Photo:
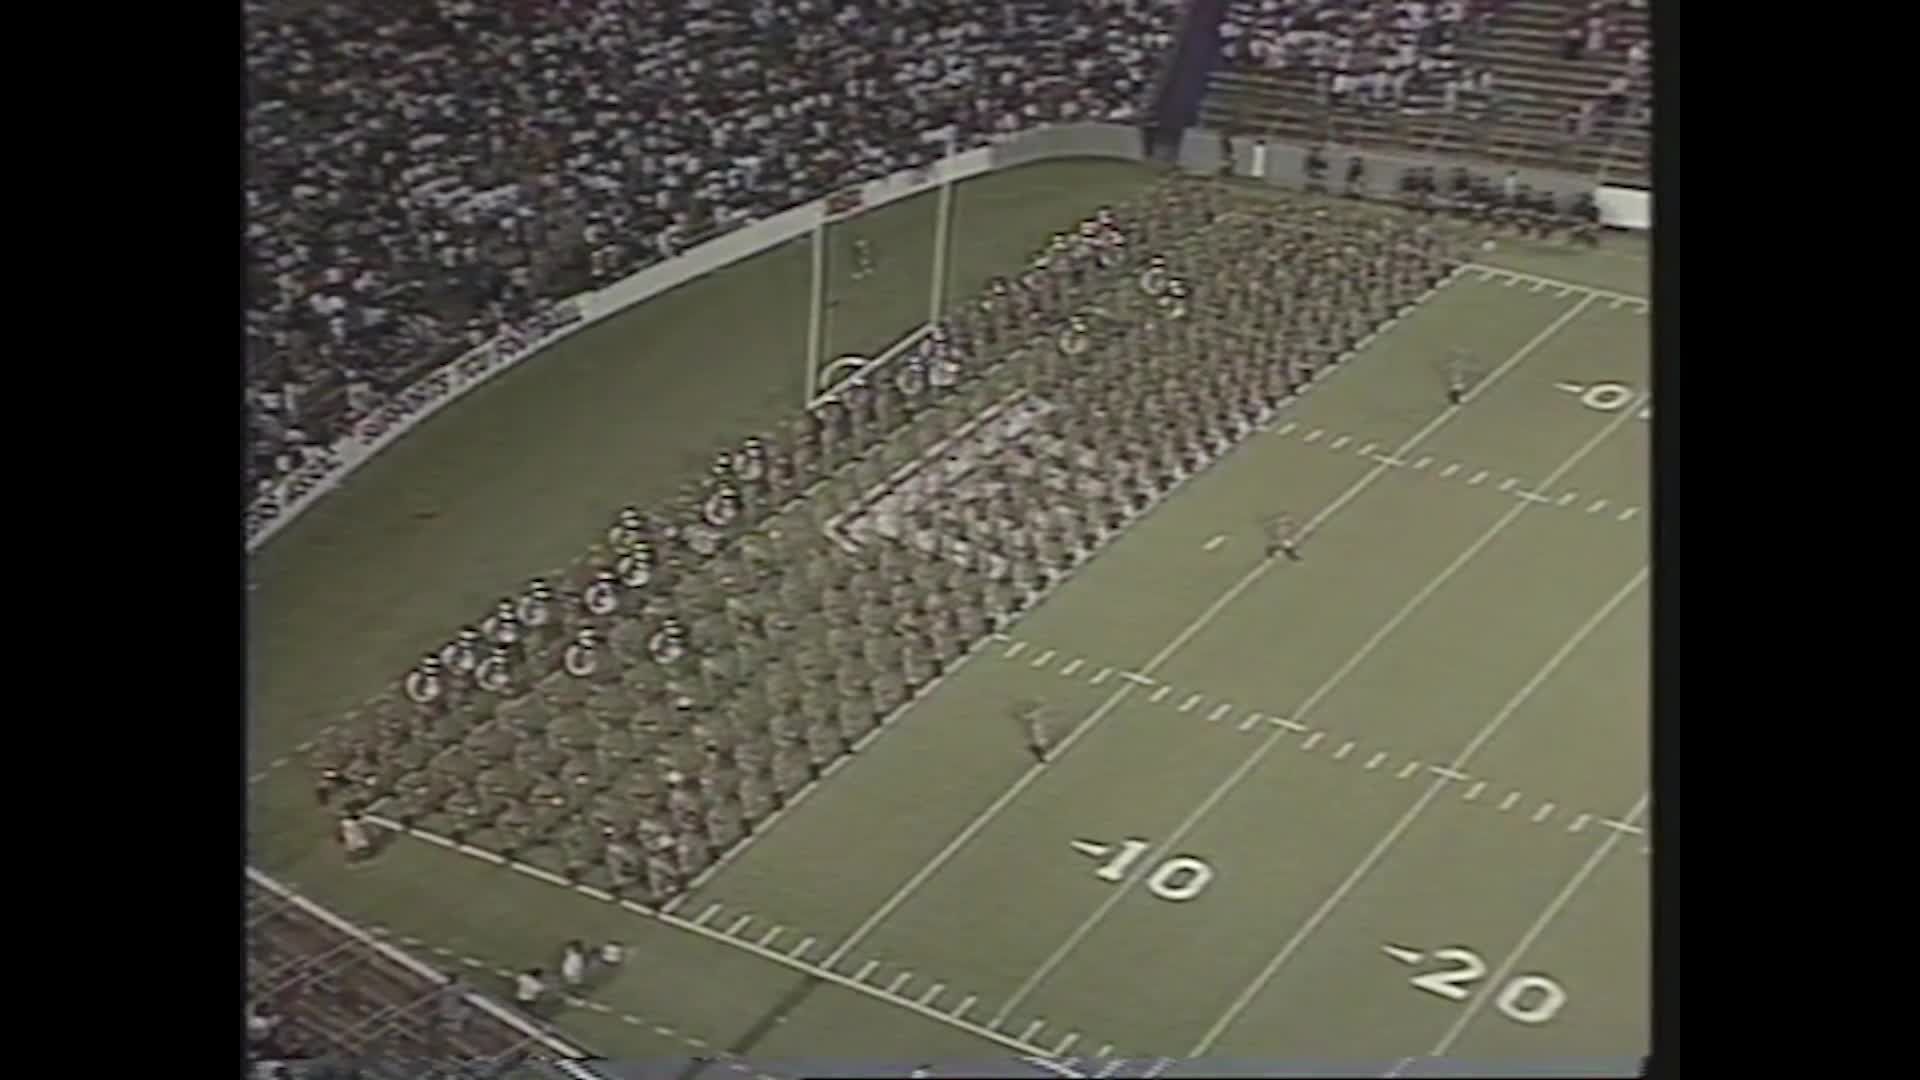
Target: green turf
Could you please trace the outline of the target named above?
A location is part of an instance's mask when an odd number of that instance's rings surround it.
[[[1178,690],[1135,689],[851,951],[839,971],[914,1000],[943,983],[935,1005],[984,1023],[1113,892],[1069,840],[1165,839],[1277,729],[1238,730],[1251,709],[1287,716],[1516,503],[1500,482],[1537,483],[1608,422],[1555,382],[1646,382],[1646,315],[1597,303],[1582,312],[1417,449],[1433,461],[1389,471],[1327,520],[1302,565],[1279,567],[1243,588],[1153,674]],[[254,767],[280,757],[506,588],[573,555],[621,502],[645,498],[712,451],[718,432],[743,430],[789,408],[800,394],[807,247],[800,243],[689,286],[582,335],[436,418],[293,527],[258,559],[251,637]],[[1289,411],[1286,421],[1188,485],[1014,629],[967,664],[679,909],[774,936],[783,952],[814,936],[819,960],[1027,773],[1008,704],[1036,696],[1077,722],[1241,581],[1257,559],[1256,516],[1280,508],[1306,518],[1367,475],[1366,444],[1385,454],[1438,413],[1437,355],[1464,346],[1490,368],[1536,336],[1579,299],[1469,277],[1443,291]],[[1620,523],[1616,510],[1646,503],[1646,426],[1629,420],[1554,484],[1580,501],[1530,508],[1455,571],[1301,720],[1328,733],[1311,753],[1289,734],[1202,818],[1178,849],[1216,867],[1206,892],[1183,905],[1130,893],[1012,1010],[1002,1030],[1050,1047],[1076,1035],[1073,1052],[1185,1053],[1425,788],[1398,768],[1449,760],[1646,558],[1644,518]],[[1645,592],[1601,623],[1465,767],[1489,785],[1472,804],[1454,791],[1425,811],[1220,1035],[1218,1051],[1243,1057],[1424,1053],[1465,1007],[1415,988],[1379,945],[1471,945],[1497,966],[1603,837],[1597,824],[1569,834],[1574,814],[1622,815],[1645,785]],[[736,1046],[772,1062],[824,1054],[934,1060],[1008,1053],[982,1036],[551,885],[405,838],[363,869],[342,870],[296,769],[278,769],[251,791],[254,860],[348,916],[497,967],[548,961],[567,937],[623,937],[636,960],[594,996],[609,1012],[567,1008],[555,1018],[568,1033],[610,1054],[654,1056]],[[1456,1053],[1636,1052],[1644,1039],[1645,866],[1636,837],[1611,855],[1527,955],[1567,987],[1571,1001],[1550,1024],[1523,1026],[1486,1007],[1458,1037]],[[1148,171],[1101,163],[1024,168],[963,186],[956,208],[955,294],[1010,268],[1048,232],[1151,181]],[[924,318],[931,223],[929,199],[873,213],[833,232],[838,288],[830,353],[877,351]],[[1644,292],[1644,252],[1613,244],[1575,258],[1550,247],[1502,247],[1482,261],[1625,292]],[[872,238],[882,273],[856,286],[840,273],[853,227]],[[1546,824],[1530,820],[1545,799],[1560,805]]]

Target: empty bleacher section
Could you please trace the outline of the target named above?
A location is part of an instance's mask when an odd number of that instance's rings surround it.
[[[1645,0],[1382,0],[1230,0],[1221,28],[1223,60],[1211,76],[1201,118],[1209,126],[1229,133],[1431,154],[1458,154],[1488,160],[1576,171],[1617,183],[1646,183],[1649,174],[1651,59]]]

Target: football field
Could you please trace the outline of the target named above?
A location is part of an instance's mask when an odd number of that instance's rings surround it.
[[[1645,265],[1607,251],[1619,265],[1583,278],[1621,291],[1484,265],[1462,271],[1238,448],[1180,488],[1022,618],[983,645],[662,917],[425,836],[403,837],[372,863],[345,874],[318,867],[332,855],[282,841],[288,874],[311,870],[328,901],[424,955],[496,976],[548,958],[568,938],[625,940],[636,961],[549,1017],[567,1034],[611,1057],[677,1060],[669,1075],[726,1074],[795,1075],[1002,1061],[1007,1072],[1110,1077],[1337,1070],[1355,1075],[1445,1075],[1440,1056],[1537,1075],[1547,1062],[1612,1063],[1619,1076],[1649,1047],[1650,319],[1632,279]],[[1060,740],[1045,765],[1033,761],[1011,711],[1025,699],[1047,703]],[[1305,525],[1298,560],[1265,559],[1259,522],[1282,511]],[[1439,360],[1455,348],[1471,354],[1479,377],[1464,407],[1449,407]],[[291,821],[295,786],[267,784],[254,793]]]

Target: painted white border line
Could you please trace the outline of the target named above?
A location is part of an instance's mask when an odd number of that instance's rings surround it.
[[[662,910],[657,911],[631,900],[616,900],[617,906],[670,927],[753,955],[781,966],[804,973],[991,1041],[1024,1054],[1049,1056],[1049,1049],[1028,1044],[990,1027],[966,1021],[959,1018],[978,998],[972,995],[951,1015],[915,1000],[891,994],[858,978],[833,970],[834,956],[819,964],[802,961],[795,957]],[[370,813],[364,817],[369,824],[418,839],[426,839],[435,835]],[[514,863],[511,868],[520,873],[520,864]]]

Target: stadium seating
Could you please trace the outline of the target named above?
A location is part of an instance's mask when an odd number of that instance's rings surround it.
[[[1130,119],[1145,100],[1174,26],[1174,0],[1070,0],[1044,5],[983,4],[973,0],[874,0],[842,4],[701,0],[680,4],[603,0],[375,4],[365,0],[247,0],[247,358],[252,442],[245,494],[261,493],[422,372],[506,330],[524,326],[553,301],[614,280],[713,234],[844,186],[933,159],[950,129],[964,150],[1005,131],[1057,119]]]
[[[1441,3],[1367,3],[1362,0],[1232,0],[1223,29],[1226,54],[1203,107],[1203,122],[1227,131],[1423,153],[1460,153],[1645,182],[1649,165],[1646,104],[1650,95],[1647,14],[1641,0],[1453,0]],[[1580,56],[1571,60],[1562,52],[1568,25],[1577,21],[1583,28]],[[1583,31],[1596,16],[1604,21],[1597,48],[1590,48]],[[1624,101],[1608,102],[1617,80],[1624,80]]]

